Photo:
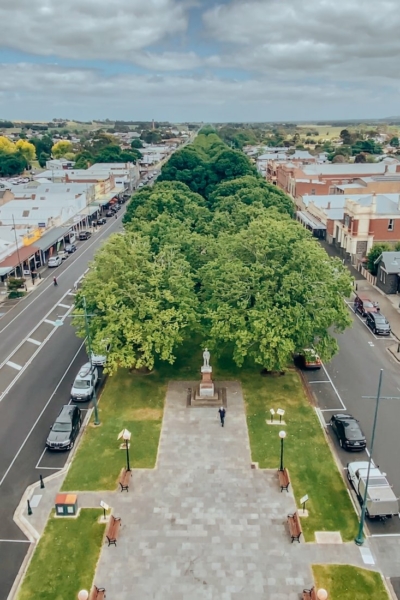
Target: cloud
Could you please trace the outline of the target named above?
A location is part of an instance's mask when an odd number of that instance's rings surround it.
[[[219,62],[221,66],[238,67],[260,73],[278,71],[287,76],[302,77],[306,75],[343,78],[381,76],[397,78],[400,53],[400,40],[398,34],[400,19],[398,0],[383,0],[377,5],[375,0],[363,0],[362,6],[358,0],[301,0],[236,0],[228,4],[215,6],[204,13],[203,20],[208,34],[214,39],[227,45],[227,50],[221,55]]]
[[[175,36],[186,31],[188,4],[178,0],[115,0],[113,2],[102,0],[69,0],[65,3],[54,0],[15,0],[11,2],[1,2],[0,7],[0,22],[8,26],[2,27],[1,44],[5,47],[38,55],[78,59],[102,59],[134,62],[136,53],[140,50],[163,40],[169,36]]]
[[[135,59],[135,63],[140,66],[156,71],[172,71],[191,70],[200,67],[205,62],[192,51],[190,52],[183,53],[175,52],[165,52],[159,53],[143,52],[136,55]]]
[[[55,116],[81,119],[110,118],[146,120],[154,119],[177,121],[191,120],[198,121],[229,121],[233,120],[262,121],[289,119],[326,118],[344,118],[349,105],[363,106],[364,115],[357,109],[356,114],[367,117],[369,110],[374,110],[390,99],[387,93],[375,98],[374,90],[367,87],[350,87],[346,90],[334,84],[313,84],[287,80],[284,84],[278,79],[253,79],[246,81],[219,78],[213,75],[181,76],[170,74],[152,75],[121,74],[107,77],[99,70],[67,68],[56,65],[34,65],[21,63],[17,65],[0,65],[0,113],[4,118],[49,119]],[[390,113],[395,110],[393,104],[385,106]],[[17,91],[20,95],[19,102],[14,98]]]

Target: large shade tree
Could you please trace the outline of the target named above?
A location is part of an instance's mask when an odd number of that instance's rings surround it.
[[[110,346],[106,370],[112,374],[120,367],[152,369],[156,358],[174,362],[174,350],[195,327],[197,318],[197,300],[190,266],[181,253],[172,246],[165,246],[158,254],[151,251],[149,238],[133,232],[127,232],[123,235],[114,235],[98,252],[76,300],[76,310],[82,313],[82,295],[86,299],[90,320],[91,335],[94,352],[102,353],[106,344]],[[85,337],[84,319],[76,316],[74,323],[78,328],[78,335]]]

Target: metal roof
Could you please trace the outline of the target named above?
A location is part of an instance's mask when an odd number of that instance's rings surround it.
[[[306,211],[297,211],[297,215],[298,219],[306,225],[310,227],[314,230],[326,230],[326,226],[320,221],[310,213]]]
[[[45,251],[55,244],[59,239],[65,237],[69,232],[71,228],[69,227],[56,227],[45,234],[38,240],[35,243],[38,249]]]

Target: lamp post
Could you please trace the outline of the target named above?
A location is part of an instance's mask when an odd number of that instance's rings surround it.
[[[318,600],[327,600],[328,596],[328,592],[325,589],[321,588],[317,590],[317,596]]]
[[[89,596],[89,592],[87,590],[83,589],[81,590],[80,590],[77,597],[78,597],[78,600],[88,600]]]
[[[282,471],[284,470],[283,463],[283,456],[284,440],[286,436],[286,431],[283,430],[279,432],[279,436],[281,440],[281,444],[280,463],[280,469],[278,470]]]
[[[82,300],[84,315],[78,314],[72,314],[67,316],[74,318],[83,316],[85,320],[85,330],[88,346],[88,354],[90,365],[92,370],[93,366],[92,359],[92,351],[90,331],[88,317],[94,315],[88,315],[87,310],[86,299],[83,295]],[[98,411],[97,396],[95,387],[94,385],[93,390],[94,421],[94,425],[100,425],[100,421]],[[62,318],[60,318],[55,321],[56,326],[61,326],[65,323]]]
[[[355,543],[360,546],[364,543],[364,536],[363,532],[365,520],[366,508],[367,497],[370,473],[371,468],[376,428],[379,405],[383,371],[381,368],[379,378],[378,389],[376,399],[375,411],[373,424],[371,444],[368,465],[366,482],[362,505],[361,517],[360,520],[358,533],[355,539]]]
[[[129,450],[129,442],[131,438],[131,432],[126,429],[123,429],[118,436],[118,440],[122,438],[125,442],[127,461],[127,471],[130,471]]]

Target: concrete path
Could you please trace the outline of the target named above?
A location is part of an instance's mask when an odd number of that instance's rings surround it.
[[[105,586],[108,598],[154,600],[297,600],[303,588],[313,585],[311,565],[315,563],[338,563],[365,566],[359,549],[353,544],[317,544],[290,542],[286,521],[287,514],[295,510],[295,502],[291,493],[280,492],[276,471],[252,470],[243,398],[240,384],[235,382],[226,383],[228,401],[226,425],[221,429],[216,408],[186,408],[186,391],[192,382],[172,382],[168,389],[156,470],[133,470],[133,484],[128,492],[85,492],[78,495],[79,507],[98,507],[101,499],[112,507],[113,515],[122,517],[122,526],[116,548],[104,543],[94,580],[97,586]],[[45,490],[34,490],[42,495],[39,505],[28,520],[41,532],[64,476],[56,476],[46,482]]]

